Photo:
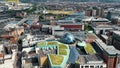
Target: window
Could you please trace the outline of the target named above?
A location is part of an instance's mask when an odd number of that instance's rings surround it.
[[[100,66],[100,68],[103,68],[103,66]]]
[[[109,66],[112,67],[113,67],[112,64],[113,66],[112,58],[108,58],[110,59],[110,63]]]
[[[89,68],[89,66],[85,66],[85,68]]]
[[[99,66],[95,66],[95,68],[99,68]]]
[[[81,68],[84,68],[84,66],[81,66]]]
[[[94,68],[94,66],[90,66],[90,68]]]

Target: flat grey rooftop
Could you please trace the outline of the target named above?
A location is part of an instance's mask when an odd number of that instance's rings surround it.
[[[87,55],[85,56],[87,60],[88,61],[103,61],[101,58],[95,55]]]
[[[120,31],[113,31],[113,33],[116,33],[114,34],[120,35]]]
[[[107,46],[102,40],[98,39],[95,40],[95,41],[102,50],[107,52],[109,55],[113,55],[120,54],[120,51],[114,48],[116,47],[112,46]]]
[[[82,65],[87,64],[101,64],[105,62],[98,56],[93,54],[94,55],[80,55],[80,57],[78,59],[78,63]]]

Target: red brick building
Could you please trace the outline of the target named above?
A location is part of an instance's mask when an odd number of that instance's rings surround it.
[[[62,28],[63,26],[65,30],[74,31],[84,30],[84,24],[78,23],[79,24],[75,23],[66,23],[64,24],[59,24]]]
[[[85,15],[88,16],[96,16],[96,10],[92,9],[89,9],[85,11]]]
[[[92,33],[88,33],[86,34],[87,38],[85,40],[87,43],[91,43],[95,41],[95,39],[97,39],[96,35]]]
[[[93,44],[93,46],[97,52],[104,60],[107,64],[107,68],[118,68],[118,65],[120,61],[119,62],[120,55],[120,51],[116,49],[112,46],[109,46],[105,44],[102,40],[98,39],[97,38]]]
[[[112,39],[112,43],[116,49],[120,50],[120,31],[113,31]]]

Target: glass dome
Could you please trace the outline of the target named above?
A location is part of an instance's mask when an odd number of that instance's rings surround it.
[[[62,36],[61,40],[63,43],[70,44],[75,42],[75,40],[74,36],[70,33],[66,33]]]

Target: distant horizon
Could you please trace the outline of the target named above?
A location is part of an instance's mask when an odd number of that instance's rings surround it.
[[[104,3],[102,2],[106,3],[119,2],[120,2],[120,0],[20,0],[20,2],[99,2]],[[1,1],[8,1],[6,0],[0,0]]]
[[[45,2],[49,1],[56,2],[120,2],[120,0],[19,0],[22,2],[26,1],[30,2],[34,2],[32,1],[37,2]]]

